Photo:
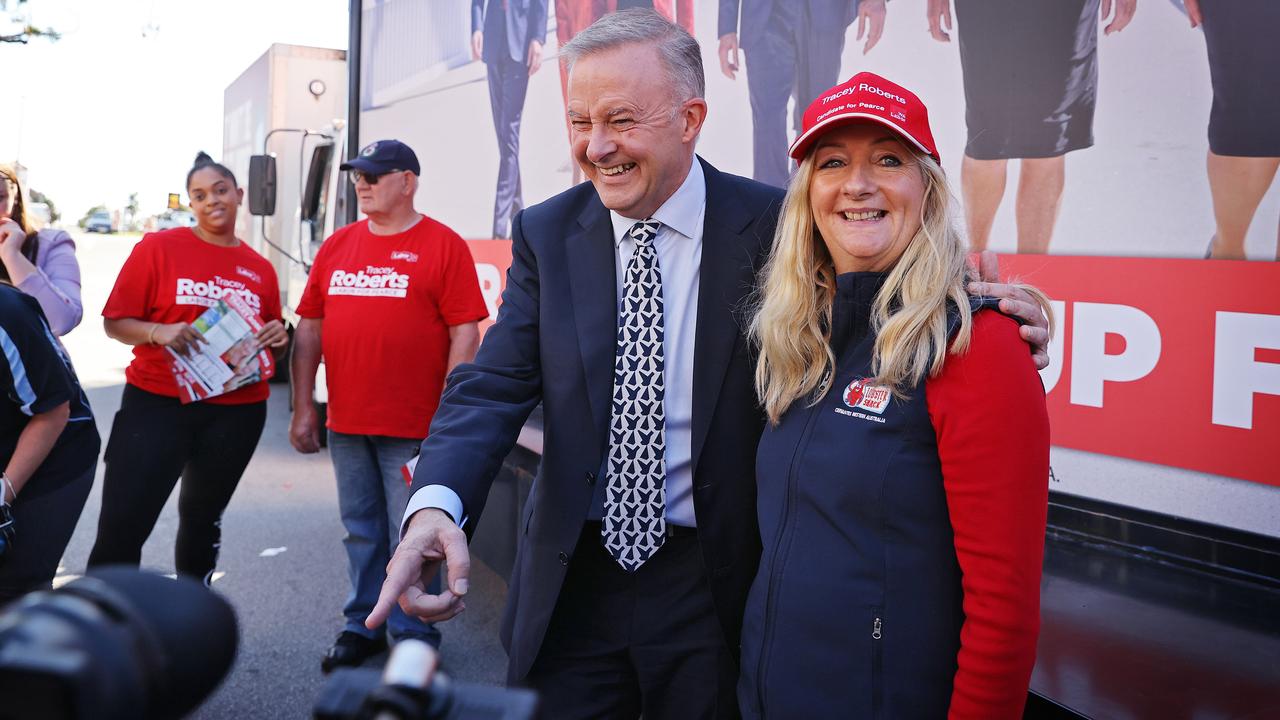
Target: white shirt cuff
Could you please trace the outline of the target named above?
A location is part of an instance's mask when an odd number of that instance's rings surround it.
[[[454,491],[444,485],[428,485],[417,490],[409,499],[402,521],[399,537],[403,538],[405,530],[411,516],[420,510],[431,508],[439,509],[450,515],[461,529],[465,526],[466,519],[461,499]]]

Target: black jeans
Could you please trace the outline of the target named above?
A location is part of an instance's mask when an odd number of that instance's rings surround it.
[[[175,548],[176,572],[208,582],[215,567],[221,536],[221,517],[259,441],[266,419],[266,401],[242,405],[216,405],[200,402],[182,405],[178,399],[154,394],[126,384],[119,412],[115,416],[104,459],[105,469],[102,505],[97,537],[87,565],[125,564],[138,565],[142,548],[178,478],[182,478],[178,504],[179,524]]]
[[[63,553],[71,537],[91,489],[95,474],[98,439],[96,431],[91,429],[84,440],[93,446],[93,462],[87,467],[69,471],[47,472],[48,461],[33,475],[12,505],[16,537],[14,545],[0,561],[0,606],[28,592],[50,589]]]

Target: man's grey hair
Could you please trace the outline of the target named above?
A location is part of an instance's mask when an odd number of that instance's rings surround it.
[[[629,9],[606,15],[578,34],[560,50],[560,56],[565,59],[569,70],[581,58],[633,43],[651,45],[657,50],[679,101],[703,97],[705,93],[705,78],[700,48],[696,40],[683,28],[669,21],[651,9]]]

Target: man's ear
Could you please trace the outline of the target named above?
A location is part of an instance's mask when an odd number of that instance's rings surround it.
[[[707,102],[702,98],[694,98],[685,102],[681,110],[680,119],[683,124],[682,130],[682,141],[688,143],[693,141],[697,138],[706,119],[708,108]]]

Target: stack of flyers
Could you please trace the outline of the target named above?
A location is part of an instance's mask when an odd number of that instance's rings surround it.
[[[179,386],[181,402],[186,403],[207,399],[271,377],[275,371],[274,360],[269,350],[260,346],[254,334],[264,325],[244,299],[233,293],[228,293],[196,319],[191,325],[202,335],[203,341],[196,350],[184,356],[169,348],[174,359],[173,370]]]

